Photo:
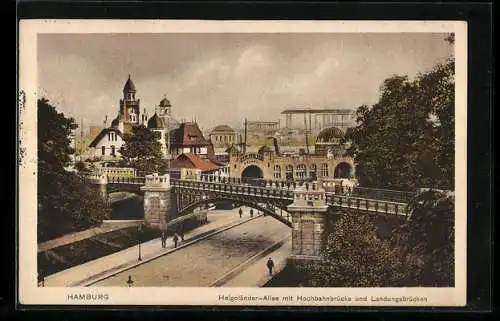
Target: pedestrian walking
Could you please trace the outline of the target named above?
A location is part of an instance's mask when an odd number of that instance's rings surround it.
[[[177,248],[178,239],[179,239],[178,235],[176,232],[173,237],[174,244],[174,248]]]
[[[130,287],[133,285],[134,281],[133,282],[132,278],[130,274],[128,277],[128,280],[126,282],[129,288]]]
[[[182,228],[180,231],[180,237],[182,242],[184,242],[184,232]]]
[[[240,208],[238,212],[239,212],[239,215],[241,219],[242,217],[243,212],[241,208]]]
[[[253,218],[253,213],[254,215],[253,209],[250,209],[250,217]]]
[[[166,238],[166,233],[163,231],[161,235],[162,248],[166,248],[166,242],[167,236]]]
[[[267,267],[269,271],[269,275],[272,276],[272,272],[274,267],[274,263],[272,259],[273,258],[269,258],[267,262]]]

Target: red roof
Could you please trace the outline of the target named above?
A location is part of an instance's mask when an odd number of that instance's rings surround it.
[[[179,128],[173,131],[173,136],[172,134],[173,142],[172,142],[174,146],[209,146],[209,141],[205,139],[201,131],[196,123],[182,123]]]
[[[174,160],[172,162],[172,168],[194,168],[199,169],[203,172],[213,171],[219,168],[218,166],[209,160],[204,160],[195,155],[191,153],[184,153],[179,156]]]

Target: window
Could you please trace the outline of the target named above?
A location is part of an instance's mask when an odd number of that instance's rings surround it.
[[[291,165],[287,165],[285,171],[286,179],[289,180],[293,180],[293,166]]]
[[[310,169],[310,173],[309,177],[315,179],[316,179],[317,175],[317,168],[316,164],[311,164]]]
[[[113,144],[111,147],[111,156],[115,156],[115,147]]]
[[[102,146],[101,148],[101,152],[104,157],[105,154],[105,146]]]
[[[328,164],[325,164],[325,163],[321,165],[321,175],[322,177],[326,177],[330,176],[328,174]]]
[[[215,141],[218,141],[218,136],[215,136]]]
[[[281,167],[279,165],[275,165],[274,168],[274,178],[277,179],[281,179]]]
[[[301,178],[302,179],[306,177],[306,165],[304,164],[299,164],[298,166],[297,164],[296,174],[297,178]]]

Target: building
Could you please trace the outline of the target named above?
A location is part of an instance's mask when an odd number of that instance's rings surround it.
[[[170,133],[171,137],[171,142],[170,151],[173,156],[176,157],[182,154],[189,153],[202,158],[214,157],[213,146],[211,142],[204,137],[197,123],[195,122],[180,123],[178,128],[174,130]]]
[[[315,148],[316,152],[313,154],[293,155],[281,153],[278,147],[272,148],[268,146],[262,146],[257,153],[240,153],[233,149],[229,156],[229,176],[241,178],[245,177],[269,179],[270,180],[310,180],[314,179],[329,180],[337,180],[354,179],[355,174],[353,158],[345,154],[347,145],[342,142],[342,131],[336,128],[326,130],[320,134]]]
[[[119,109],[117,117],[112,121],[110,127],[106,127],[106,120],[105,123],[105,128],[101,130],[97,136],[93,139],[89,146],[94,150],[92,154],[94,158],[98,158],[104,161],[117,161],[120,156],[119,151],[124,143],[123,134],[130,132],[134,126],[142,125],[146,125],[148,118],[145,111],[141,116],[140,109],[140,99],[136,99],[136,87],[129,75],[123,89],[123,97],[119,102]]]
[[[315,135],[325,128],[335,127],[345,132],[350,127],[354,127],[356,124],[355,110],[349,109],[286,109],[281,114],[284,118],[284,128],[292,129],[293,128],[308,128],[312,135]],[[299,117],[294,119],[294,115]]]
[[[233,144],[237,142],[238,134],[234,129],[227,125],[217,125],[209,134],[209,138],[215,148],[227,148]]]
[[[323,156],[332,155],[339,156],[343,154],[348,146],[343,141],[344,136],[344,132],[340,129],[336,127],[330,127],[322,130],[318,135],[316,139],[315,146],[315,153]]]
[[[180,173],[184,171],[190,175],[195,172],[202,174],[206,174],[224,177],[228,177],[228,166],[226,165],[215,162],[208,158],[203,159],[191,153],[184,153],[180,155],[173,161],[172,160],[170,172],[174,178],[176,177],[176,173]]]
[[[279,128],[279,122],[269,121],[247,121],[247,131],[250,132],[260,132],[265,131],[263,132],[269,131],[274,132],[278,130]]]
[[[171,132],[178,128],[179,128],[180,124],[171,116],[171,109],[172,107],[170,102],[165,96],[160,102],[158,106],[155,107],[155,113],[148,121],[147,126],[151,131],[155,133],[158,141],[161,145],[161,149],[163,154],[165,158],[171,159]]]

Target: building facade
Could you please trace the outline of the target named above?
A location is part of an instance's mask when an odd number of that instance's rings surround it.
[[[247,130],[250,132],[271,131],[277,131],[279,128],[279,122],[271,121],[247,121]]]
[[[217,125],[209,134],[209,138],[215,148],[227,148],[233,144],[237,143],[238,137],[238,133],[234,129],[229,126],[225,125]]]
[[[172,140],[171,133],[175,130],[180,126],[178,122],[172,117],[171,112],[172,107],[170,102],[165,96],[155,108],[155,114],[148,120],[147,127],[153,132],[154,132],[158,142],[161,144],[161,149],[163,154],[165,158],[170,159],[172,158],[171,149],[171,142]]]
[[[140,110],[140,99],[136,99],[136,87],[129,75],[123,89],[123,96],[119,102],[119,109],[117,117],[111,122],[111,126],[106,127],[106,119],[105,122],[105,128],[100,131],[92,141],[89,146],[94,151],[90,154],[95,158],[110,162],[117,161],[120,157],[119,151],[124,143],[123,134],[130,132],[134,126],[142,125],[146,125],[148,118],[145,110],[141,115]]]
[[[229,173],[230,177],[247,177],[277,180],[304,180],[321,179],[325,180],[332,179],[354,179],[355,173],[353,157],[346,155],[346,150],[347,146],[343,141],[342,131],[336,128],[330,128],[319,135],[314,154],[292,155],[279,153],[279,151],[268,146],[264,146],[259,149],[257,153],[248,153],[244,154],[235,151],[229,154]]]

